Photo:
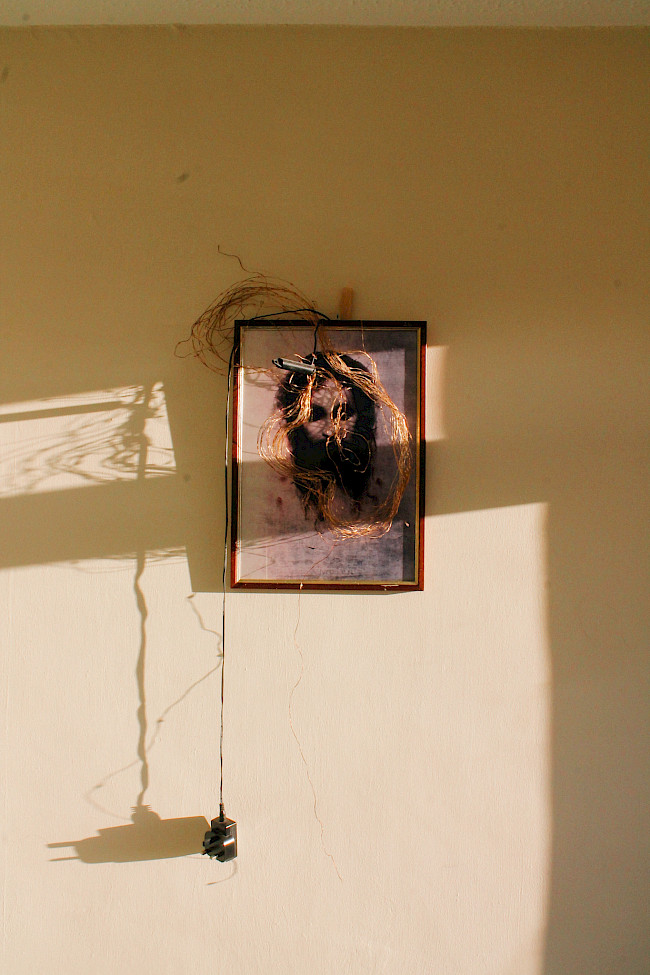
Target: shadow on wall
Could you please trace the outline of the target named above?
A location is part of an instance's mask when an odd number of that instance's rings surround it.
[[[4,527],[0,567],[15,566],[159,552],[164,555],[176,555],[185,548],[183,508],[170,433],[163,384],[152,379],[138,384],[86,392],[73,387],[52,397],[0,406],[0,433],[3,445],[0,476],[0,513]]]
[[[55,857],[50,862],[78,859],[86,863],[127,862],[180,857],[202,852],[202,840],[210,825],[204,817],[188,817],[163,820],[147,806],[141,805],[133,808],[132,824],[98,830],[98,835],[75,841],[48,843],[48,848],[53,849],[73,847],[77,856]]]
[[[602,316],[576,323],[570,300],[545,313],[543,298],[511,292],[516,317],[493,296],[480,295],[481,310],[491,303],[490,317],[467,308],[460,327],[447,322],[436,337],[449,347],[444,397],[448,440],[428,446],[428,515],[539,502],[548,504],[549,633],[553,672],[552,721],[552,848],[545,972],[549,975],[595,971],[642,971],[647,959],[645,851],[650,800],[647,771],[648,713],[647,704],[647,469],[647,325],[644,310],[630,299],[617,329],[610,328],[617,301],[595,280],[602,293]],[[32,447],[33,459],[45,458],[53,480],[0,500],[5,535],[0,552],[0,565],[9,566],[139,553],[187,551],[194,590],[219,591],[221,584],[224,379],[203,373],[196,363],[181,363],[163,380],[175,457],[173,468],[156,460],[149,475],[138,476],[137,430],[127,424],[108,451],[104,474],[84,471],[82,450],[61,438],[55,451],[45,442]],[[90,861],[172,855],[195,835],[193,821],[177,833],[149,813],[133,824],[76,842],[80,859]],[[115,390],[125,378],[99,367],[81,376],[71,367],[65,384],[45,390],[37,382],[38,371],[12,376],[6,400],[18,404],[46,395],[70,398],[85,389]],[[8,423],[49,423],[42,410],[76,411],[71,407],[41,404],[30,419],[19,406],[4,414]],[[545,327],[520,316],[528,301]],[[153,389],[160,375],[138,379],[138,389]],[[111,463],[125,467],[127,479],[109,476]],[[130,403],[146,423],[143,396]],[[102,410],[78,410],[85,423]],[[84,444],[94,443],[89,429]]]
[[[100,835],[77,841],[50,843],[49,848],[74,846],[78,857],[61,857],[56,860],[79,859],[86,863],[117,862],[175,857],[201,852],[201,842],[209,824],[203,817],[163,820],[143,802],[149,783],[148,755],[156,736],[147,742],[148,725],[145,688],[148,609],[140,583],[148,559],[176,557],[182,551],[183,527],[176,490],[177,476],[162,383],[151,382],[93,393],[75,392],[48,400],[0,407],[0,430],[4,446],[0,474],[0,508],[6,528],[0,564],[10,566],[94,558],[134,556],[134,596],[140,618],[140,638],[135,674],[138,691],[136,762],[108,776],[106,781],[140,761],[141,786],[130,825],[98,830]],[[157,719],[156,726],[200,683],[216,671],[215,667],[185,690]],[[192,606],[204,630],[201,614]]]
[[[428,516],[544,501],[548,504],[549,629],[553,672],[552,818],[553,830],[546,973],[614,969],[634,970],[635,952],[643,945],[646,907],[643,878],[646,810],[650,807],[646,770],[648,727],[645,625],[647,537],[644,533],[647,462],[645,442],[645,332],[640,321],[630,323],[623,342],[603,318],[581,333],[569,320],[536,332],[502,314],[498,320],[467,322],[460,331],[447,324],[439,339],[450,347],[444,396],[448,439],[428,446]],[[219,591],[221,585],[223,424],[224,381],[188,362],[163,383],[175,455],[173,466],[157,461],[143,473],[134,416],[147,421],[143,395],[132,397],[119,437],[109,436],[105,467],[93,473],[83,470],[83,454],[97,452],[98,438],[87,425],[100,409],[40,405],[32,416],[5,413],[6,422],[45,423],[44,408],[83,418],[82,434],[34,445],[33,462],[44,459],[51,478],[69,478],[57,491],[37,484],[0,501],[6,530],[0,558],[3,567],[157,551],[163,557],[186,549],[195,591]],[[88,863],[184,855],[199,850],[205,819],[162,821],[139,806],[134,822],[73,843],[80,859]],[[116,375],[95,376],[104,390],[118,388]],[[16,403],[38,395],[39,390],[14,388]],[[51,395],[77,395],[81,382],[76,374],[70,390],[50,390]],[[136,388],[155,388],[157,376]],[[127,477],[111,477],[111,463]]]

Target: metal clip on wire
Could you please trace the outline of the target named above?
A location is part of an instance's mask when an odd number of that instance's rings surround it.
[[[292,372],[300,373],[308,375],[313,375],[316,371],[316,367],[313,363],[305,362],[301,362],[289,359],[279,357],[272,360],[273,364],[280,369]]]

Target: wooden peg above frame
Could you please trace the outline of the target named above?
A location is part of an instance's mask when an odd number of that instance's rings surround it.
[[[353,314],[353,301],[354,293],[352,288],[348,287],[344,287],[341,292],[339,303],[339,320],[352,320]]]

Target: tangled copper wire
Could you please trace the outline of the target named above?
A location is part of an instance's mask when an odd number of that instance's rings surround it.
[[[406,419],[391,398],[380,381],[374,361],[367,353],[363,353],[369,363],[369,370],[349,364],[343,356],[330,347],[326,329],[321,329],[322,353],[326,366],[308,377],[304,386],[296,391],[295,401],[289,408],[279,408],[263,423],[258,436],[258,452],[278,474],[291,478],[301,492],[305,508],[314,510],[318,520],[324,523],[338,537],[380,537],[390,529],[410,476],[412,463],[409,431]],[[346,444],[342,406],[345,401],[347,388],[357,387],[372,402],[385,423],[395,458],[396,471],[385,497],[377,500],[370,510],[361,512],[360,504],[352,504],[336,490],[341,481],[331,471],[304,467],[293,453],[290,444],[291,432],[300,428],[309,420],[312,408],[312,395],[325,378],[335,387],[330,409],[329,424],[332,432],[327,442],[333,446],[328,451],[329,458],[354,459],[354,454]],[[368,443],[366,464],[371,462],[372,452]]]
[[[236,321],[264,318],[264,308],[278,308],[281,314],[299,315],[300,321],[312,326],[321,344],[321,366],[298,388],[291,406],[278,407],[263,423],[258,436],[258,453],[277,473],[291,479],[301,494],[304,508],[339,538],[380,537],[390,530],[411,474],[412,462],[411,438],[406,418],[393,401],[380,380],[375,362],[366,351],[351,354],[364,357],[369,367],[350,363],[350,354],[339,352],[333,347],[321,314],[310,300],[287,282],[274,281],[261,274],[254,274],[230,287],[213,302],[192,326],[187,355],[193,355],[214,372],[227,375],[231,365]],[[330,458],[351,456],[343,424],[341,405],[346,399],[346,390],[355,387],[371,401],[383,423],[395,457],[395,473],[383,497],[361,506],[340,490],[341,480],[332,471],[307,467],[295,457],[290,444],[290,434],[308,422],[311,413],[313,392],[326,381],[334,385],[329,421],[332,432],[328,440]],[[264,365],[250,365],[246,368],[275,378],[276,374]],[[372,461],[372,449],[368,442],[368,466]]]
[[[203,313],[192,326],[188,343],[191,351],[179,352],[181,342],[177,347],[177,354],[183,356],[191,355],[199,359],[205,366],[222,375],[227,375],[234,342],[235,321],[260,317],[265,309],[275,308],[282,314],[301,314],[301,318],[316,328],[324,316],[320,315],[312,302],[289,283],[268,278],[264,275],[256,273],[225,290]]]

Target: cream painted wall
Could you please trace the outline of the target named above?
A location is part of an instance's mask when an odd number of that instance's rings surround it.
[[[3,661],[4,785],[4,969],[10,975],[135,972],[150,975],[181,973],[515,975],[640,975],[647,972],[648,769],[647,470],[649,36],[647,32],[171,28],[6,30],[0,36],[3,225],[0,271],[2,338],[0,602],[9,629]],[[239,822],[239,858],[225,866],[189,853],[218,804],[218,711],[224,382],[173,351],[198,313],[239,274],[236,263],[216,253],[219,243],[254,267],[290,279],[333,314],[341,285],[355,286],[359,317],[427,319],[430,324],[425,592],[399,595],[229,594],[225,780],[226,811]],[[145,801],[168,825],[161,839],[154,823],[129,824],[147,771]],[[156,417],[143,417],[142,390],[155,395]],[[145,436],[147,475],[137,466]]]

